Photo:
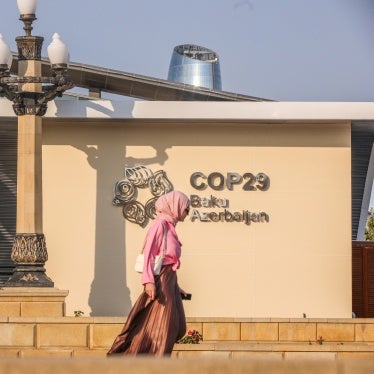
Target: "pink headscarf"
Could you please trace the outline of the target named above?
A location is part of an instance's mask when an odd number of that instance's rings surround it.
[[[162,216],[167,219],[168,218],[172,220],[174,224],[181,219],[182,213],[190,206],[190,201],[188,197],[183,193],[179,191],[171,191],[159,197],[155,204],[155,208],[158,216]]]

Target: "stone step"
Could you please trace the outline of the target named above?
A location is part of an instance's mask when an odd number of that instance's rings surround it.
[[[198,318],[197,318],[187,318],[188,329],[195,329],[202,333],[204,340],[201,344],[175,344],[173,355],[179,358],[183,357],[220,356],[228,358],[245,357],[245,356],[283,358],[290,356],[322,356],[326,358],[359,357],[374,357],[374,320],[370,319],[317,320],[263,319]],[[114,339],[121,330],[126,319],[122,317],[0,317],[0,356],[13,357],[59,356],[70,357],[96,356],[104,357]],[[322,334],[321,345],[317,341]]]
[[[335,374],[348,373],[363,374],[372,373],[374,365],[374,360],[328,360],[318,357],[311,359],[290,359],[280,360],[276,359],[258,360],[252,358],[248,359],[233,360],[217,357],[203,358],[186,358],[182,360],[175,359],[155,358],[110,358],[92,357],[88,359],[84,357],[68,358],[56,357],[41,357],[18,360],[20,359],[9,358],[0,360],[0,372],[9,374],[60,373],[78,374],[85,373],[99,374],[116,373],[125,373],[140,374],[144,373],[161,374],[174,372],[180,374],[200,373],[209,374],[224,373],[247,374],[293,374],[313,373],[324,374]]]
[[[4,288],[0,288],[0,317],[64,317],[66,313],[65,299],[69,291],[46,287],[45,288],[23,287],[6,287]]]
[[[228,358],[251,358],[255,359],[264,358],[268,359],[301,358],[323,358],[327,359],[348,358],[374,358],[374,344],[370,343],[349,343],[345,344],[339,343],[325,343],[321,344],[317,343],[282,342],[204,342],[197,345],[183,344],[176,344],[173,353],[179,358],[213,355]]]
[[[288,342],[284,343],[264,342],[203,342],[199,344],[175,344],[172,356],[177,358],[200,357],[218,357],[232,359],[251,357],[255,359],[264,358],[270,359],[305,358],[323,358],[327,359],[354,358],[370,358],[374,359],[374,344],[370,343],[350,343],[346,344],[336,343],[311,344],[307,343],[296,343]],[[48,347],[0,347],[0,358],[9,357],[20,357],[24,358],[35,357],[105,357],[109,347],[101,348],[77,347],[55,347],[52,346]]]

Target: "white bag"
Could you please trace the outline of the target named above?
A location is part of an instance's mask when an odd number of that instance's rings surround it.
[[[135,266],[135,271],[139,273],[141,273],[143,272],[144,262],[144,255],[143,253],[139,253],[136,259]],[[154,275],[159,275],[162,266],[163,258],[161,255],[157,255],[155,258],[155,262],[153,272]]]
[[[164,236],[162,253],[160,255],[156,255],[154,264],[153,273],[155,275],[159,275],[162,265],[165,253],[166,247],[167,236],[166,225],[164,228]],[[143,249],[141,253],[137,256],[135,264],[135,271],[139,273],[143,273],[144,263],[144,253],[143,255],[144,246]]]

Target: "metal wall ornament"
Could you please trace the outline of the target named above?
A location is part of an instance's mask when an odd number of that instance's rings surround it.
[[[173,190],[173,185],[167,177],[166,172],[162,170],[159,170],[154,173],[148,168],[144,166],[126,167],[124,171],[125,179],[119,181],[115,184],[114,191],[113,205],[118,206],[122,206],[122,211],[124,218],[130,222],[140,225],[141,227],[145,227],[148,223],[150,219],[154,219],[156,215],[155,203],[160,196]],[[152,197],[143,204],[137,200],[139,187],[141,189],[148,189]]]

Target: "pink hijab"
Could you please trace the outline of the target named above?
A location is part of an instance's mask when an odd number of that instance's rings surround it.
[[[190,204],[189,198],[183,193],[179,191],[171,191],[159,197],[155,204],[155,208],[159,218],[160,217],[170,220],[175,224],[180,220],[182,215],[186,208],[188,208]]]

